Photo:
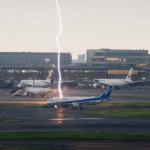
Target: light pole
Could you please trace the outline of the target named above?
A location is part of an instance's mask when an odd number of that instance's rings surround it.
[[[45,60],[46,70],[46,74],[47,72],[47,68],[48,62],[51,60],[49,58],[45,58],[44,62]]]
[[[125,71],[125,67],[126,59],[124,57],[123,62],[123,77],[124,79]]]
[[[32,70],[33,68],[32,72],[33,71],[32,75],[33,83],[33,88],[35,84],[35,80],[34,71],[34,64],[32,64]]]

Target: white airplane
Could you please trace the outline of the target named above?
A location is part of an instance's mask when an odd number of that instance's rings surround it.
[[[95,104],[103,102],[108,100],[112,98],[111,97],[112,86],[108,86],[102,93],[100,96],[96,97],[64,97],[60,98],[62,97],[58,97],[50,98],[47,102],[47,104],[51,106],[54,106],[54,108],[58,108],[59,106],[62,107],[68,105],[75,109],[79,108],[82,109],[83,109],[83,106],[81,105],[86,104]]]
[[[21,80],[19,84],[18,83],[18,87],[28,87],[26,86],[30,87],[28,86],[41,87],[47,87],[51,85],[52,76],[53,72],[53,70],[52,68],[49,72],[49,73],[46,80],[35,80],[37,79],[33,80],[34,79],[30,80]]]
[[[122,86],[127,85],[133,83],[133,82],[131,78],[132,76],[132,72],[133,68],[131,68],[128,73],[127,77],[124,79],[95,79],[94,82],[93,86],[95,87],[101,84],[104,85],[118,86]]]
[[[32,96],[33,95],[38,95],[45,96],[53,92],[54,92],[54,90],[50,88],[46,88],[34,87],[26,87],[25,86],[24,93],[28,93],[27,94]]]
[[[25,88],[21,88],[17,90],[12,93],[12,96],[32,96],[32,97],[36,95],[45,96],[50,96],[48,95],[53,94],[51,93],[55,91],[54,90],[50,88],[46,88],[34,87],[23,87]]]

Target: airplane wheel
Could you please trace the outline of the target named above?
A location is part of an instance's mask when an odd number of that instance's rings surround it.
[[[83,111],[84,107],[79,107],[81,111],[82,109]]]

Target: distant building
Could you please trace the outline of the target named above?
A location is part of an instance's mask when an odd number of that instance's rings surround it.
[[[128,49],[124,50],[120,49],[88,49],[86,54],[87,56],[86,62],[91,66],[104,66],[110,68],[114,68],[126,66],[131,67],[136,67],[150,65],[150,55],[148,54],[148,50],[132,50]]]
[[[45,66],[46,65],[57,64],[57,53],[50,53],[40,52],[0,52],[0,68],[29,68],[34,65],[35,68],[41,68]],[[72,58],[71,53],[62,53],[60,54],[61,58],[60,59],[61,65],[68,65],[72,63]]]
[[[81,54],[80,56],[79,54],[77,59],[72,62],[76,63],[86,63],[85,58],[85,54]]]
[[[84,55],[79,56],[78,59],[80,63],[72,64],[72,58],[71,53],[61,53],[61,67],[62,79],[76,80],[80,82],[85,78],[91,81],[96,78],[124,78],[128,72],[131,66],[133,69],[133,80],[140,80],[141,78],[150,79],[150,55],[148,54],[148,50],[124,50],[102,49],[88,49],[86,55],[86,63],[81,63],[85,57]],[[4,79],[6,82],[9,78],[10,81],[19,81],[22,79],[33,79],[31,78],[40,79],[47,79],[48,72],[51,68],[53,64],[57,65],[57,53],[47,53],[19,52],[0,52],[0,77],[3,82]],[[55,73],[56,79],[58,76],[57,69]],[[139,67],[144,66],[146,67]]]
[[[85,63],[85,54],[80,54],[82,55],[78,55],[78,60],[77,58],[78,62],[79,63]]]

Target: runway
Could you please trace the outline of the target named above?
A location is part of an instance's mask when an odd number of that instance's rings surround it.
[[[96,117],[92,117],[88,115],[88,112],[99,110],[104,108],[96,107],[87,107],[83,110],[73,110],[70,108],[59,109],[55,110],[54,108],[34,107],[22,107],[20,108],[16,106],[11,107],[11,104],[44,104],[49,98],[33,97],[34,98],[28,97],[12,97],[8,92],[4,91],[4,93],[0,91],[0,104],[7,104],[6,106],[0,105],[0,118],[8,120],[6,123],[0,123],[0,131],[78,131],[82,130],[87,131],[127,131],[150,132],[150,119],[133,119],[135,118],[129,119],[118,118]],[[137,102],[143,101],[146,102],[150,102],[150,94],[149,90],[145,90],[114,90],[112,94],[113,94],[113,101],[122,102],[126,101]],[[75,96],[96,96],[102,93],[98,90],[68,90],[63,93],[68,96],[72,95]],[[142,108],[138,107],[138,109],[146,109],[141,107]],[[124,107],[120,109],[125,109]],[[129,108],[132,109],[134,108]]]
[[[101,130],[106,131],[143,131],[150,131],[150,120],[148,119],[129,119],[113,118],[91,117],[90,117],[85,113],[93,110],[79,110],[65,109],[61,109],[55,110],[51,108],[10,108],[8,109],[4,108],[0,108],[0,118],[12,118],[17,121],[14,123],[5,124],[1,124],[0,129],[2,131],[49,131],[47,130],[54,131],[72,131],[76,130],[93,131],[97,131]]]

